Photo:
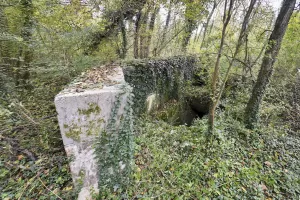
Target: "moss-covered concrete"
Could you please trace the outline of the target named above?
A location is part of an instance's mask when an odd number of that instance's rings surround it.
[[[192,80],[196,66],[198,65],[197,58],[190,56],[179,56],[165,59],[145,60],[136,60],[124,62],[122,66],[124,74],[125,80],[127,82],[133,87],[133,92],[135,96],[134,101],[135,104],[134,109],[137,114],[145,113],[146,109],[146,100],[148,96],[154,93],[161,99],[158,100],[162,103],[167,101],[171,99],[179,99],[180,89],[184,82]]]

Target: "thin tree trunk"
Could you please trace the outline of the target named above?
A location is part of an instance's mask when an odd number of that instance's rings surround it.
[[[135,26],[134,39],[134,57],[136,60],[139,56],[139,40],[140,26],[141,16],[141,12],[140,10],[136,16]]]
[[[16,77],[16,85],[23,84],[21,85],[26,85],[27,81],[30,77],[29,66],[32,61],[33,54],[32,49],[29,48],[29,44],[32,37],[32,32],[33,24],[32,20],[33,10],[32,0],[21,0],[20,5],[21,3],[21,9],[24,20],[23,26],[21,32],[21,36],[23,40],[23,44],[20,48],[19,53],[19,60],[22,56],[24,61],[23,64],[20,59],[17,64]]]
[[[200,48],[204,48],[203,47],[205,43],[205,40],[209,24],[212,17],[217,6],[217,4],[216,0],[214,0],[213,7],[210,13],[209,14],[209,15],[206,22],[204,26],[204,29],[202,41],[200,47]]]
[[[145,59],[145,51],[147,30],[148,22],[149,12],[150,8],[147,8],[145,12],[142,15],[141,25],[140,32],[140,49],[139,58],[143,59],[144,57]]]
[[[137,16],[136,12],[137,10],[141,11],[144,6],[146,2],[146,0],[133,0],[131,1],[123,1],[122,6],[117,10],[111,11],[111,9],[105,9],[101,18],[106,19],[108,23],[100,30],[90,35],[91,41],[89,45],[87,47],[84,52],[85,55],[88,55],[92,53],[97,50],[101,42],[105,39],[109,37],[113,34],[116,33],[116,29],[120,27],[119,26],[121,18],[122,13],[125,19],[130,19],[134,16],[136,15]]]
[[[209,132],[212,133],[213,133],[214,129],[214,124],[215,106],[215,99],[217,95],[217,86],[219,78],[220,65],[220,61],[223,49],[225,38],[226,30],[230,20],[232,13],[233,6],[234,0],[230,0],[228,11],[227,8],[228,0],[225,0],[224,12],[223,17],[223,25],[221,38],[220,45],[218,52],[217,58],[214,69],[212,80],[212,94],[213,96],[210,104],[209,115]]]
[[[145,48],[145,53],[144,57],[146,58],[149,57],[150,48],[152,36],[155,24],[157,13],[158,15],[159,9],[159,5],[156,5],[152,14],[151,17],[149,25],[148,37],[147,38]]]
[[[172,1],[170,1],[167,15],[166,20],[165,27],[164,25],[163,33],[161,41],[161,43],[164,43],[166,35],[170,22],[172,10]]]
[[[273,71],[273,66],[276,60],[278,53],[280,49],[281,43],[287,27],[291,16],[295,7],[296,0],[284,0],[278,16],[276,20],[274,28],[272,32],[268,41],[268,46],[265,52],[260,71],[258,76],[257,81],[253,89],[252,94],[248,102],[245,112],[245,122],[247,128],[253,128],[258,121],[259,109],[267,87],[270,81]]]
[[[245,38],[247,37],[248,27],[248,26],[250,19],[251,14],[253,10],[255,4],[257,0],[251,0],[250,3],[249,7],[244,18],[238,40],[233,56],[229,64],[229,66],[226,72],[224,80],[223,79],[222,84],[219,93],[213,107],[215,110],[220,100],[220,99],[225,87],[225,85],[229,76],[230,71],[232,67],[237,55],[238,55],[240,48],[244,42]]]
[[[123,58],[123,60],[126,56],[127,52],[127,41],[126,30],[124,16],[125,15],[121,14],[121,18],[120,23],[122,24],[120,24],[122,39],[122,43],[121,58]]]
[[[187,51],[187,47],[189,43],[190,39],[192,35],[193,30],[194,30],[196,25],[195,20],[191,19],[187,19],[186,22],[184,36],[182,44],[182,51],[185,52]]]
[[[168,30],[171,18],[172,12],[172,0],[170,0],[169,5],[168,11],[166,19],[166,21],[163,31],[161,40],[158,40],[158,43],[154,49],[153,52],[154,57],[159,56],[162,49],[162,45],[165,43],[166,37]]]
[[[202,25],[199,32],[198,33],[198,29],[194,40],[194,42],[198,42],[203,31],[204,27],[204,25]],[[200,26],[200,25],[199,24],[199,26]],[[199,27],[198,28],[199,30]]]
[[[7,19],[5,15],[3,7],[0,6],[0,34],[2,34],[8,32]],[[9,49],[7,45],[7,41],[1,40],[0,41],[0,59],[1,61],[4,57],[5,58],[9,57]]]

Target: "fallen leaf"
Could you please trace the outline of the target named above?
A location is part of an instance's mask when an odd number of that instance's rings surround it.
[[[24,158],[24,156],[22,155],[18,155],[18,160],[20,160]]]
[[[267,161],[263,163],[269,167],[272,166],[272,163],[268,161]]]
[[[69,191],[73,189],[73,186],[69,186],[71,187],[66,187],[62,190],[66,191]]]
[[[245,193],[247,190],[243,187],[242,188],[242,189]]]
[[[269,189],[265,186],[267,185],[261,184],[263,185],[260,185],[263,191],[265,191]]]

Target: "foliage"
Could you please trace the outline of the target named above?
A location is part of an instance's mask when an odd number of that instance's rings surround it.
[[[0,170],[1,172],[0,183],[1,199],[13,199],[24,198],[33,199],[38,196],[41,199],[56,199],[56,195],[68,198],[72,198],[70,193],[73,189],[71,177],[69,172],[68,161],[62,150],[62,144],[60,139],[60,135],[55,114],[53,102],[53,97],[62,87],[54,85],[59,82],[49,82],[37,83],[34,91],[36,95],[32,95],[22,98],[23,102],[18,102],[15,96],[7,96],[11,98],[5,100],[4,108],[1,105],[0,118],[5,126],[1,126],[1,133],[0,140],[1,146],[0,153],[1,151]]]
[[[123,65],[124,71],[125,81],[134,86],[133,89],[135,107],[134,111],[138,114],[142,114],[146,108],[145,101],[147,98],[147,96],[153,93],[157,94],[161,103],[170,99],[179,99],[180,90],[183,85],[185,81],[192,80],[194,71],[197,66],[197,59],[192,56],[187,57],[179,56],[178,57],[168,58],[170,59],[142,60],[137,60],[129,62],[125,62]]]
[[[6,81],[7,89],[1,92],[0,119],[1,126],[0,129],[0,151],[1,155],[0,164],[0,187],[1,199],[18,199],[21,195],[23,199],[56,199],[59,197],[65,199],[72,199],[76,198],[78,190],[74,188],[69,168],[69,161],[66,157],[63,146],[56,117],[56,113],[53,100],[55,95],[62,90],[64,86],[83,71],[89,66],[94,66],[99,63],[98,59],[94,59],[88,56],[75,59],[73,69],[68,67],[51,63],[46,63],[44,67],[40,67],[32,70],[32,75],[29,81],[32,87],[30,91],[23,89],[15,89],[13,82]]]
[[[207,96],[209,82],[186,88],[181,78],[188,80],[192,79],[196,65],[193,58],[187,57],[182,45],[187,46],[187,53],[199,54],[201,66],[205,70],[198,75],[210,80],[211,70],[216,56],[221,34],[221,8],[224,2],[192,0],[170,1],[160,0],[155,2],[161,9],[157,16],[152,32],[148,20],[145,25],[145,36],[152,37],[149,56],[165,56],[184,55],[175,58],[125,61],[125,80],[134,86],[133,93],[126,105],[126,113],[122,118],[120,128],[110,127],[97,142],[108,146],[97,145],[98,151],[106,153],[98,156],[99,166],[106,169],[99,174],[103,194],[108,199],[149,198],[165,199],[299,199],[300,154],[299,123],[299,55],[299,14],[297,10],[292,16],[279,53],[273,78],[261,106],[261,125],[252,131],[245,129],[243,124],[244,110],[263,55],[275,15],[274,10],[264,0],[254,8],[245,41],[237,55],[227,83],[226,94],[221,100],[221,105],[216,112],[216,139],[212,141],[206,138],[207,118],[197,120],[192,126],[172,126],[181,112],[181,91],[184,97],[196,98],[200,96]],[[81,5],[79,0],[63,4],[56,0],[32,0],[32,12],[27,12],[22,3],[27,0],[1,0],[0,5],[0,187],[0,199],[76,199],[77,188],[73,187],[67,159],[64,151],[53,102],[54,96],[76,76],[89,67],[96,67],[104,63],[113,62],[120,58],[120,47],[125,36],[128,41],[126,59],[132,57],[136,15],[140,10],[145,11],[152,1],[93,0],[90,6]],[[228,26],[224,48],[220,62],[220,76],[224,76],[236,45],[242,17],[250,1],[236,1],[233,18]],[[135,129],[136,136],[135,157],[136,166],[133,175],[128,167],[132,149],[132,127],[128,122],[132,117],[130,106],[141,113],[144,109],[144,99],[151,93],[159,94],[163,103],[159,110],[144,118],[139,115]],[[110,180],[109,169],[104,166],[119,166],[122,155],[126,157],[126,171],[118,171],[119,175],[132,174],[131,182],[126,178],[119,180]],[[25,86],[18,84],[18,71],[25,67],[30,73]],[[206,21],[208,11],[214,2],[219,2],[211,21]],[[117,100],[110,121],[116,120],[116,113],[120,106]],[[31,62],[25,63],[24,49],[29,52]],[[125,25],[125,34],[121,36],[120,21]],[[165,17],[166,9],[170,10],[169,23]],[[31,34],[28,38],[24,38],[24,31]],[[206,45],[200,47],[202,37]],[[208,28],[205,39],[204,28]],[[89,51],[92,45],[95,51]]]
[[[102,199],[103,198],[112,191],[122,190],[129,182],[129,177],[131,172],[132,166],[133,150],[133,99],[132,88],[128,85],[122,85],[120,89],[122,92],[116,97],[115,102],[113,106],[111,111],[111,115],[107,123],[106,129],[102,131],[95,145],[95,155],[97,160],[99,172],[98,171],[99,177],[98,185],[99,189],[99,198]],[[121,117],[119,114],[120,110],[125,110]],[[123,104],[125,100],[125,106]]]
[[[207,129],[207,118],[196,121],[192,127],[180,126],[175,127],[159,121],[154,122],[150,119],[141,120],[136,139],[137,149],[135,157],[136,169],[134,176],[134,181],[127,193],[131,198],[154,198],[167,199],[171,198],[190,199],[260,199],[264,198],[287,199],[298,199],[300,194],[299,173],[299,161],[297,157],[300,143],[299,136],[289,135],[284,128],[265,127],[252,131],[245,129],[241,122],[233,118],[230,104],[225,112],[219,112],[216,128],[218,135],[218,140],[212,141],[207,141],[206,133]],[[240,108],[235,110],[237,111],[241,112]],[[235,105],[240,104],[235,101]]]

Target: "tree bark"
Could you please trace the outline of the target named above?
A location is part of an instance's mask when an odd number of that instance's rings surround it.
[[[273,66],[276,60],[281,44],[283,38],[296,3],[296,0],[284,0],[281,7],[280,11],[276,20],[274,28],[272,32],[268,41],[268,45],[264,55],[263,59],[259,73],[256,83],[253,89],[252,94],[248,102],[245,112],[245,121],[246,127],[252,129],[258,121],[258,117],[260,106],[266,90],[271,78],[273,71]]]
[[[195,17],[191,17],[190,14],[194,11],[193,6],[194,0],[190,0],[186,1],[188,2],[186,6],[185,13],[185,26],[183,38],[181,47],[183,52],[186,52],[188,44],[189,44],[190,39],[192,35],[192,32],[196,29],[197,25],[197,21],[196,21]]]
[[[147,37],[145,49],[144,56],[146,58],[150,57],[149,56],[151,41],[154,28],[157,14],[158,14],[159,10],[159,5],[156,5],[153,12],[152,12],[149,25],[148,37]]]
[[[139,11],[136,16],[135,25],[134,40],[134,57],[135,59],[139,58],[139,39],[140,25],[141,15],[141,11]]]
[[[7,19],[5,15],[3,7],[0,7],[0,34],[2,34],[8,32]],[[7,41],[1,40],[0,38],[0,60],[4,59],[2,58],[7,58],[9,54],[9,49],[7,45]]]
[[[231,18],[233,8],[234,0],[230,0],[228,11],[227,8],[228,0],[225,0],[224,12],[223,17],[223,25],[221,38],[220,45],[214,69],[212,80],[212,87],[211,85],[212,91],[212,97],[210,105],[209,114],[209,122],[208,120],[209,126],[209,133],[211,133],[211,135],[214,131],[214,125],[215,105],[215,100],[217,93],[217,86],[219,78],[220,64],[221,55],[222,55],[225,38],[226,30],[228,25]]]
[[[143,59],[144,57],[145,59],[145,51],[147,35],[148,18],[149,16],[149,8],[147,8],[145,12],[142,15],[141,25],[140,30],[140,51],[139,58]]]
[[[216,109],[221,98],[221,96],[225,88],[225,85],[228,79],[229,75],[230,72],[234,62],[239,52],[240,48],[244,42],[244,41],[246,38],[248,30],[248,26],[250,19],[251,14],[253,10],[255,4],[257,0],[251,0],[250,3],[249,7],[243,20],[242,27],[239,36],[237,44],[232,58],[230,62],[224,78],[224,79],[220,88],[219,95],[218,93],[216,99],[213,103],[212,109],[214,109],[211,112],[215,113],[215,108]]]
[[[123,60],[126,56],[127,52],[127,40],[126,31],[125,22],[123,14],[121,15],[120,26],[122,38],[122,42],[121,57]]]
[[[21,10],[24,21],[23,26],[21,32],[21,36],[23,40],[23,45],[20,47],[19,52],[19,59],[18,64],[17,62],[16,79],[16,85],[20,85],[21,83],[24,87],[27,83],[27,81],[30,77],[30,75],[29,66],[32,61],[33,56],[33,52],[30,48],[29,46],[32,36],[33,20],[32,22],[33,10],[32,0],[21,0],[20,4],[21,6]],[[23,64],[20,59],[23,57]]]
[[[92,53],[97,50],[100,43],[106,38],[114,34],[119,26],[122,15],[125,20],[130,19],[134,16],[138,15],[138,14],[142,9],[144,6],[146,2],[146,0],[134,0],[127,2],[124,1],[123,5],[118,9],[118,10],[106,12],[108,11],[104,11],[103,16],[103,18],[107,20],[107,24],[104,28],[104,30],[98,31],[94,33],[92,33],[90,37],[91,41],[84,53],[88,55]]]
[[[172,0],[170,0],[169,4],[168,13],[166,18],[166,22],[164,27],[161,40],[158,40],[158,43],[154,49],[153,52],[154,57],[159,56],[163,48],[162,46],[165,44],[166,37],[170,23],[172,12]]]
[[[167,15],[166,20],[165,26],[164,26],[162,38],[161,40],[161,44],[163,44],[165,42],[167,31],[169,27],[171,17],[172,9],[172,1],[170,1],[170,2]]]
[[[187,47],[188,45],[193,32],[196,26],[195,20],[189,19],[187,19],[186,22],[186,26],[183,40],[182,47],[182,51],[185,52],[187,51]]]
[[[204,26],[204,29],[202,41],[200,47],[202,49],[205,43],[205,40],[209,24],[211,19],[218,4],[216,0],[214,0],[213,7],[210,13],[209,14],[209,15],[206,22]]]

